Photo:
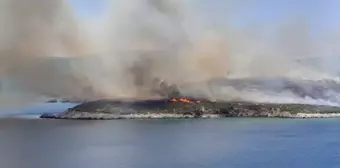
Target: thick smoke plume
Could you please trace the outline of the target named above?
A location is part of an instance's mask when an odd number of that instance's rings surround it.
[[[196,8],[197,4],[208,2],[185,0],[134,0],[112,1],[100,19],[94,20],[81,20],[73,12],[72,8],[64,0],[0,0],[0,21],[2,28],[0,32],[0,75],[10,81],[15,89],[28,95],[64,98],[89,99],[110,98],[141,98],[159,96],[152,91],[159,86],[155,79],[160,79],[177,85],[182,94],[193,96],[199,96],[211,99],[231,99],[236,98],[254,101],[275,101],[275,97],[282,97],[278,102],[290,102],[286,99],[294,101],[315,103],[318,99],[312,98],[307,94],[303,96],[297,96],[279,80],[269,80],[261,78],[271,78],[282,77],[291,79],[326,80],[336,81],[340,70],[334,62],[339,62],[340,51],[339,46],[339,36],[334,33],[325,34],[321,37],[311,35],[308,21],[301,19],[289,19],[281,24],[266,25],[271,28],[269,36],[268,28],[235,28],[227,19],[219,21],[212,18],[221,16],[208,15],[209,11]],[[218,79],[239,79],[256,78],[272,89],[270,95],[260,90],[238,90],[233,86],[223,87],[211,85],[207,81]],[[229,5],[235,9],[242,8],[231,0]],[[224,15],[233,15],[232,11],[226,11]],[[268,99],[264,99],[263,95],[267,95]],[[325,89],[328,95],[329,90]]]
[[[2,86],[1,98],[5,99],[9,97],[7,92],[16,92],[14,97],[10,96],[13,101],[16,96],[20,102],[11,102],[15,104],[30,101],[38,96],[61,97],[77,96],[81,94],[79,90],[84,84],[79,76],[70,71],[62,71],[63,67],[56,67],[53,63],[49,63],[47,59],[53,59],[52,56],[76,56],[85,54],[89,43],[82,38],[84,38],[77,27],[77,21],[68,5],[62,0],[51,0],[47,1],[43,0],[0,0],[0,12],[1,10],[0,19],[1,26],[0,35],[0,73],[2,84],[6,81],[12,91],[8,91],[8,87]],[[27,98],[22,100],[23,96]]]

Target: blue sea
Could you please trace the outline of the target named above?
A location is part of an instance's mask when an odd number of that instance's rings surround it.
[[[129,120],[95,121],[46,120],[26,116],[32,116],[42,111],[39,105],[25,110],[17,111],[20,116],[2,117],[0,121],[0,168],[7,168],[340,168],[340,119],[285,119],[251,118],[201,119],[161,120]],[[44,106],[43,112],[51,112],[67,108],[66,105],[49,104]]]

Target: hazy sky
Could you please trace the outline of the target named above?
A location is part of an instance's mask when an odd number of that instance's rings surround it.
[[[241,26],[246,26],[249,24],[262,24],[274,22],[290,17],[295,17],[297,16],[306,18],[312,26],[312,28],[325,28],[340,29],[340,0],[193,0],[196,9],[202,11],[208,19],[212,19],[222,23],[227,18],[232,21],[233,24]],[[102,11],[109,0],[69,0],[72,5],[80,16],[85,17],[94,17]]]
[[[106,3],[108,0],[68,0],[71,4],[76,10],[79,15],[84,17],[88,17],[95,16],[102,11],[105,7]]]

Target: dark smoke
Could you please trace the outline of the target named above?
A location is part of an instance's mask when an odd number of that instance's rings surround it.
[[[0,0],[1,16],[0,47],[0,74],[14,83],[30,97],[41,96],[64,98],[89,99],[112,98],[146,98],[168,96],[166,90],[175,86],[181,94],[202,97],[214,100],[221,99],[225,100],[239,99],[255,101],[320,103],[331,102],[338,103],[339,99],[333,94],[338,92],[332,88],[337,86],[320,83],[325,87],[320,94],[311,93],[313,89],[300,89],[307,85],[312,85],[316,81],[331,81],[337,83],[339,71],[336,64],[330,64],[338,61],[340,56],[339,41],[335,33],[328,32],[327,38],[310,35],[309,23],[302,16],[299,20],[289,19],[281,25],[273,23],[270,37],[266,36],[268,28],[234,28],[228,18],[219,23],[211,12],[196,8],[198,3],[208,3],[203,1],[179,0],[136,0],[114,1],[98,20],[80,20],[65,0]],[[233,11],[242,10],[243,6],[231,1],[224,14],[233,16]],[[216,85],[220,79],[230,81],[224,86]],[[262,87],[253,87],[254,80]],[[293,81],[294,86],[287,84],[286,80]],[[238,88],[239,84],[249,84],[244,87]]]

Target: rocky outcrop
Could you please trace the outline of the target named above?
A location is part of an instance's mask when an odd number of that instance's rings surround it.
[[[64,112],[56,114],[45,114],[40,117],[43,118],[68,119],[84,119],[88,120],[93,119],[132,119],[153,118],[157,119],[164,118],[205,118],[228,117],[272,117],[289,118],[334,117],[340,117],[340,108],[338,107],[295,104],[261,104],[242,102],[212,102],[204,100],[187,100],[183,102],[176,100],[171,100],[165,99],[163,100],[123,101],[103,100],[93,101],[81,104],[72,108],[71,108]]]

